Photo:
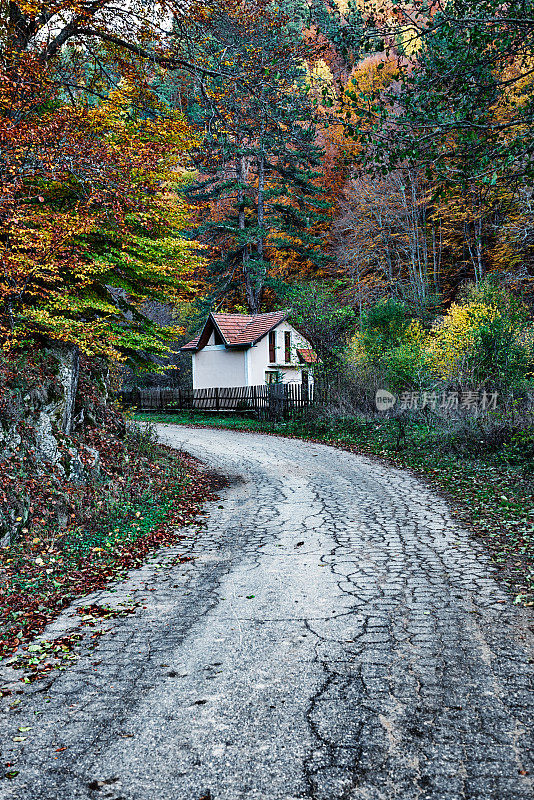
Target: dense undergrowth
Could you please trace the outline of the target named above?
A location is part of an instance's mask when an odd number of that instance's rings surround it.
[[[485,426],[481,420],[465,420],[455,426],[429,422],[416,417],[400,424],[398,419],[320,416],[311,416],[271,422],[242,417],[203,414],[198,412],[184,412],[177,414],[150,415],[150,419],[168,423],[220,427],[314,440],[355,452],[385,459],[396,465],[412,469],[450,500],[453,514],[487,545],[500,576],[512,592],[515,602],[532,606],[534,599],[534,430],[492,423]],[[146,419],[149,415],[137,415]]]

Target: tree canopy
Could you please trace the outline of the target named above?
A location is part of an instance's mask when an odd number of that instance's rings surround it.
[[[528,300],[534,282],[533,139],[534,14],[530,3],[487,0],[342,4],[232,0],[214,3],[132,2],[122,6],[104,0],[69,2],[9,2],[0,24],[0,134],[2,149],[0,320],[3,340],[9,347],[35,336],[56,338],[113,358],[135,358],[164,349],[165,333],[142,315],[143,303],[157,300],[181,308],[267,311],[284,304],[290,287],[319,286],[355,312],[361,330],[369,308],[377,301],[405,304],[426,325],[455,301],[467,283],[481,284],[489,275]]]

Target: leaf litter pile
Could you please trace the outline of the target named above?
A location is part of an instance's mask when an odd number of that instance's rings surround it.
[[[149,553],[163,546],[171,546],[181,539],[178,528],[191,524],[199,513],[205,501],[214,497],[213,479],[200,469],[198,462],[188,455],[155,443],[148,434],[144,434],[142,447],[135,435],[119,438],[109,435],[101,448],[103,465],[100,481],[71,489],[69,497],[69,518],[65,527],[54,526],[48,518],[44,526],[38,511],[33,525],[29,522],[14,544],[0,548],[0,659],[21,650],[20,666],[29,667],[43,675],[43,668],[35,669],[49,657],[69,659],[74,642],[59,640],[28,645],[60,611],[78,597],[102,588],[131,569],[141,565]],[[34,508],[53,507],[55,497],[44,482],[41,492],[34,492],[31,503]],[[94,617],[95,608],[89,608],[87,615]]]

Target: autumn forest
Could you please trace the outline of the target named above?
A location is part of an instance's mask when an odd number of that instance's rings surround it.
[[[534,0],[0,0],[0,795],[21,800],[125,800],[342,800],[526,800],[532,796],[531,612],[534,605]]]
[[[533,33],[525,3],[405,3],[223,2],[208,4],[127,4],[123,10],[107,2],[8,3],[2,22],[2,222],[1,333],[7,348],[33,337],[47,337],[76,345],[83,353],[119,360],[165,349],[164,335],[139,311],[148,299],[172,304],[178,328],[210,309],[257,313],[279,307],[296,288],[316,283],[359,317],[372,305],[389,298],[402,303],[423,323],[444,312],[468,283],[480,287],[487,279],[527,300],[532,296],[532,83]]]
[[[216,489],[197,463],[158,444],[151,424],[159,421],[257,431],[319,441],[414,469],[451,498],[490,550],[517,603],[532,604],[534,327],[534,4],[531,0],[279,0],[128,0],[21,0],[0,3],[0,656],[26,645],[72,598],[106,584],[161,545],[176,542],[177,526],[190,524]],[[265,421],[244,405],[217,417],[176,408],[162,418],[141,413],[140,391],[148,387],[191,388],[191,356],[179,351],[200,330],[209,312],[255,315],[282,310],[308,342],[306,376],[311,365],[315,390],[297,414],[284,404]],[[379,406],[378,397],[387,397],[395,406]]]

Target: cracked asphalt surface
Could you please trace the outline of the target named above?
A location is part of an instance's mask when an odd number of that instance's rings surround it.
[[[79,660],[45,684],[27,687],[17,712],[2,706],[2,761],[20,772],[13,780],[0,780],[0,797],[12,800],[260,800],[391,800],[525,800],[532,797],[532,742],[527,740],[532,720],[527,612],[513,606],[494,578],[488,559],[479,545],[455,524],[445,503],[406,472],[322,445],[238,432],[161,425],[158,433],[164,442],[186,450],[232,479],[218,501],[207,505],[207,524],[176,548],[164,550],[124,582],[79,601],[115,605],[142,602],[134,614],[107,621],[107,634],[81,645]],[[47,637],[64,634],[76,624],[72,607],[47,632]],[[12,742],[19,727],[30,727],[23,742]],[[195,560],[177,565],[176,554],[189,553]]]

